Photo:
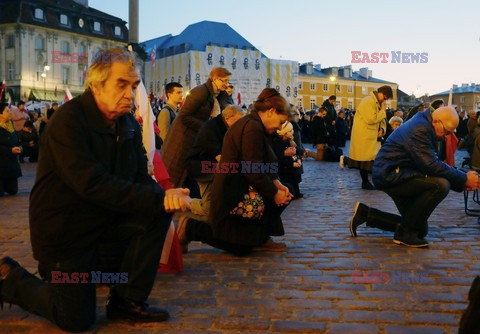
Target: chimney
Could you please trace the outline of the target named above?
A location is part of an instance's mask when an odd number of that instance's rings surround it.
[[[316,70],[321,71],[321,64],[315,64],[314,67]]]
[[[306,74],[311,74],[309,75],[313,74],[313,64],[314,63],[310,62],[306,64]]]
[[[139,41],[139,4],[138,0],[129,0],[129,42],[132,43],[138,43]]]
[[[462,83],[462,86],[460,87],[464,88],[468,87],[468,83]]]
[[[372,71],[367,68],[369,67],[364,67],[366,68],[360,68],[359,72],[360,73],[358,74],[364,78],[369,79],[371,76],[372,75]]]
[[[88,0],[75,0],[73,1],[80,5],[85,7],[88,8]]]
[[[458,88],[458,85],[457,84],[453,84],[453,88],[454,90]]]

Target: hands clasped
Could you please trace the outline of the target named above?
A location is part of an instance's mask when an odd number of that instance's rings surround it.
[[[182,188],[176,188],[170,189],[165,191],[164,204],[165,211],[169,212],[176,211],[180,210],[184,212],[189,210],[191,206],[191,201],[193,200],[189,197],[190,189]]]

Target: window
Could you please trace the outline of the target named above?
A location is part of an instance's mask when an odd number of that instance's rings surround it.
[[[70,46],[69,42],[63,41],[61,44],[61,53],[64,54],[70,54]]]
[[[341,91],[341,85],[338,84],[336,87],[337,87],[337,92],[340,93]]]
[[[328,91],[329,87],[329,85],[327,84],[323,84],[323,91],[326,92]]]
[[[61,14],[60,17],[60,23],[63,25],[69,25],[69,23],[68,16],[64,14]]]
[[[41,36],[37,36],[35,40],[35,49],[38,50],[44,50],[45,48],[45,41],[43,37]]]
[[[65,85],[69,84],[69,68],[65,67],[64,67],[62,69],[62,84],[66,84]]]
[[[96,21],[94,21],[94,23],[93,27],[94,31],[99,32],[101,31],[101,27],[100,22]]]
[[[362,93],[363,95],[367,95],[368,94],[368,90],[367,87],[363,86],[362,87]]]
[[[7,48],[14,48],[15,46],[15,36],[12,34],[8,35],[7,34],[6,47]]]
[[[348,109],[352,110],[353,108],[353,102],[352,101],[348,101]]]
[[[315,91],[316,89],[316,84],[314,83],[310,83],[310,89],[311,91]]]
[[[7,67],[8,75],[8,80],[14,80],[15,78],[15,64],[13,63],[8,63]]]
[[[121,28],[119,26],[115,26],[114,30],[114,34],[117,36],[121,36],[122,35]]]
[[[460,96],[460,103],[465,103],[465,96]]]
[[[349,85],[348,84],[347,89],[348,93],[352,93],[353,91],[353,86]]]
[[[314,98],[310,98],[310,109],[312,109],[312,110],[316,108],[316,99]]]
[[[42,20],[44,20],[44,13],[42,9],[38,8],[36,8],[34,13],[35,19]]]
[[[298,89],[303,89],[303,82],[299,82],[298,85]]]
[[[302,107],[302,101],[300,98],[297,102],[297,105],[299,108]]]

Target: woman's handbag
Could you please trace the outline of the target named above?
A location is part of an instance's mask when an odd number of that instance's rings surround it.
[[[245,219],[250,220],[261,220],[265,209],[265,204],[261,195],[253,189],[250,185],[248,188],[248,193],[244,194],[243,199],[239,202],[235,208],[229,212],[229,214],[236,217]]]

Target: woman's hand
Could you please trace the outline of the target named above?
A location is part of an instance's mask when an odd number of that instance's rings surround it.
[[[22,148],[18,146],[14,146],[16,147],[12,147],[12,154],[20,154],[22,152]]]
[[[378,138],[382,138],[384,136],[384,132],[383,128],[381,128],[378,130],[377,137]]]
[[[183,188],[176,188],[170,189],[165,191],[164,204],[165,211],[169,212],[176,211],[180,210],[184,212],[190,209],[192,200],[189,196],[189,189]]]
[[[296,148],[294,147],[291,147],[287,148],[284,152],[284,156],[288,157],[293,156],[296,152]]]
[[[297,160],[297,161],[293,163],[293,167],[298,168],[302,166],[301,160]]]
[[[274,197],[275,202],[278,206],[285,205],[289,203],[293,197],[293,196],[289,191],[288,187],[284,186],[277,178],[274,182],[278,190]]]

